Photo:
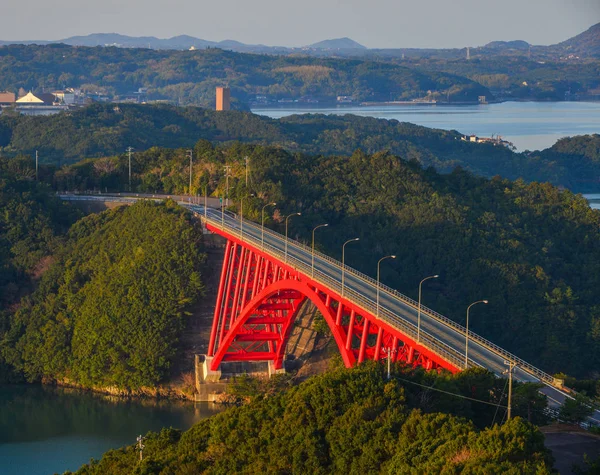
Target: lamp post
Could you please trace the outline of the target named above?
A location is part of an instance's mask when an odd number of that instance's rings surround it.
[[[255,195],[253,194],[252,194],[245,197],[241,197],[240,200],[240,237],[243,242],[243,202],[245,198],[253,197]]]
[[[326,223],[324,224],[320,224],[313,228],[312,233],[312,240],[311,267],[311,277],[315,278],[314,277],[314,261],[315,241],[315,231],[319,228],[323,227],[327,227],[329,225]]]
[[[261,249],[264,250],[264,222],[265,218],[264,213],[266,207],[271,206],[276,206],[276,202],[272,202],[267,204],[262,207],[261,214],[262,219],[261,220]]]
[[[292,213],[286,217],[285,224],[285,243],[284,262],[288,263],[287,262],[287,258],[288,242],[288,221],[290,217],[295,216],[299,216],[302,214],[299,212],[295,212],[297,213]]]
[[[345,247],[348,243],[356,241],[360,241],[358,237],[349,240],[344,243],[342,247],[342,263],[341,284],[341,292],[342,298],[344,295],[345,272]]]
[[[469,331],[469,311],[471,307],[477,304],[481,303],[488,304],[488,300],[481,300],[474,302],[468,306],[466,314],[466,336],[465,357],[465,368],[463,369],[467,369],[468,365],[468,353]]]
[[[377,285],[376,310],[376,316],[379,317],[380,299],[380,265],[382,261],[389,258],[394,259],[396,258],[396,255],[390,255],[382,257],[378,262],[377,265]]]
[[[418,315],[417,336],[417,343],[420,343],[420,332],[421,312],[421,302],[422,288],[422,284],[426,281],[430,279],[438,278],[440,276],[436,274],[436,275],[429,276],[420,281],[419,287],[418,298]]]

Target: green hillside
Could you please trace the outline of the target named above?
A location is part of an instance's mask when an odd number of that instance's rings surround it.
[[[176,355],[186,309],[204,293],[200,270],[203,260],[201,234],[191,221],[189,214],[173,203],[157,204],[146,202],[82,218],[70,228],[62,246],[54,250],[51,263],[43,272],[34,293],[23,298],[18,306],[0,317],[0,368],[10,368],[31,382],[56,381],[88,387],[135,389],[155,386],[167,378]]]
[[[239,144],[216,147],[204,140],[194,147],[193,193],[225,196],[224,164],[231,164],[230,197],[239,198],[253,193],[257,198],[245,198],[245,215],[258,220],[260,207],[271,200],[281,204],[276,215],[301,211],[304,218],[295,220],[289,234],[307,242],[313,226],[326,221],[334,231],[321,233],[317,244],[337,258],[344,238],[360,236],[360,240],[346,256],[350,265],[374,277],[376,259],[383,255],[395,254],[399,257],[382,268],[382,281],[414,298],[420,278],[439,272],[444,278],[430,284],[423,297],[429,306],[462,323],[465,309],[470,302],[487,297],[490,302],[471,323],[473,330],[549,372],[563,371],[579,377],[594,376],[594,368],[600,367],[600,317],[597,291],[600,273],[600,215],[589,207],[585,199],[547,184],[480,178],[460,169],[445,175],[388,153],[317,156],[286,151],[280,148]],[[135,192],[188,193],[189,163],[185,150],[155,148],[134,155],[132,185]],[[127,189],[127,161],[123,156],[84,161],[57,171],[47,177],[57,189]],[[250,160],[249,188],[245,188],[245,156]]]
[[[73,47],[62,44],[44,45],[9,45],[0,47],[0,90],[16,91],[20,88],[37,91],[72,87],[95,93],[100,91],[115,99],[143,88],[148,88],[148,99],[169,100],[179,104],[214,105],[215,86],[227,84],[231,87],[233,97],[244,103],[258,94],[269,94],[273,99],[298,98],[307,94],[315,98],[334,100],[337,95],[349,95],[358,100],[389,100],[391,95],[397,99],[410,99],[433,95],[440,95],[455,101],[477,101],[477,95],[491,95],[487,89],[467,79],[444,73],[416,71],[402,66],[360,60],[263,55],[238,53],[212,48],[189,51],[176,51],[107,47]]]
[[[99,460],[83,466],[76,473],[80,475],[148,473],[192,474],[257,473],[315,474],[384,473],[495,473],[543,475],[551,473],[552,457],[544,446],[544,438],[540,430],[518,417],[503,425],[492,425],[495,407],[423,389],[414,384],[438,387],[461,396],[492,399],[499,393],[488,374],[467,372],[454,378],[399,369],[390,381],[384,379],[381,365],[369,364],[350,370],[339,369],[312,378],[300,385],[286,390],[270,391],[247,406],[235,407],[198,423],[186,432],[168,429],[146,435],[142,462],[134,445],[110,451]],[[477,413],[491,426],[480,429],[464,416]]]
[[[432,129],[408,123],[367,117],[307,114],[275,119],[239,111],[218,112],[192,107],[133,105],[104,105],[96,104],[73,112],[45,117],[29,117],[7,113],[0,116],[0,153],[9,156],[39,152],[42,163],[61,165],[77,162],[83,158],[120,156],[122,166],[125,149],[130,146],[139,153],[154,147],[191,148],[201,139],[228,145],[237,142],[279,146],[289,151],[319,155],[340,154],[349,155],[359,149],[367,153],[388,151],[407,160],[415,160],[422,165],[446,173],[460,167],[477,175],[491,177],[498,175],[512,180],[522,178],[527,181],[545,181],[577,191],[600,191],[600,182],[592,178],[600,176],[600,163],[597,159],[600,148],[600,138],[596,135],[563,139],[552,148],[542,151],[515,153],[505,147],[464,142],[458,132]],[[134,159],[136,163],[135,172],[146,166],[144,156],[136,153]]]

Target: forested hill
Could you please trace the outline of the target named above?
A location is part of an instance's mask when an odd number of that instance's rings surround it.
[[[478,95],[493,96],[488,89],[468,79],[446,73],[424,72],[397,65],[361,60],[325,58],[312,58],[304,56],[275,56],[239,53],[212,48],[193,51],[175,51],[105,47],[77,47],[55,44],[46,46],[28,45],[12,45],[0,47],[0,90],[11,90],[15,92],[20,88],[37,91],[75,87],[91,92],[102,92],[113,98],[121,97],[143,88],[148,88],[148,98],[174,101],[181,104],[214,105],[215,85],[230,85],[233,98],[245,102],[259,94],[269,94],[273,99],[298,98],[309,94],[312,98],[334,100],[337,95],[348,95],[359,101],[442,97],[451,101],[477,101]]]
[[[237,202],[244,196],[244,214],[260,222],[260,208],[269,201],[281,204],[276,216],[302,211],[302,216],[291,223],[289,235],[309,243],[312,227],[325,222],[331,225],[318,236],[317,245],[335,257],[339,257],[343,240],[358,236],[361,240],[345,253],[348,264],[374,277],[377,258],[391,254],[399,256],[382,267],[382,281],[415,299],[420,278],[437,273],[444,277],[429,283],[423,295],[428,306],[463,323],[466,305],[486,297],[491,303],[478,310],[471,329],[549,372],[563,371],[580,377],[591,375],[600,365],[600,322],[598,288],[600,284],[600,214],[591,209],[584,198],[548,184],[513,182],[497,177],[489,180],[458,170],[444,175],[387,153],[318,156],[288,152],[280,148],[249,145],[216,146],[201,140],[195,147],[192,194],[225,196],[224,164],[231,165],[230,195]],[[135,192],[189,193],[189,162],[185,149],[152,149],[132,156],[132,187]],[[57,189],[127,189],[127,158],[108,157],[64,167],[48,177]],[[249,158],[248,189],[245,178],[245,157]]]
[[[222,160],[234,165],[230,186],[238,199],[252,192],[265,199],[245,198],[244,212],[260,221],[259,205],[273,201],[281,204],[280,216],[301,211],[303,216],[293,221],[289,234],[310,244],[311,229],[318,224],[329,223],[329,227],[318,236],[318,242],[330,255],[340,258],[342,242],[360,236],[360,241],[346,250],[346,263],[374,277],[378,258],[385,255],[398,255],[382,267],[382,281],[416,299],[419,280],[428,275],[441,274],[441,278],[427,285],[422,296],[427,305],[464,324],[465,309],[473,300],[488,299],[490,304],[478,309],[470,324],[473,330],[548,372],[564,371],[580,377],[591,376],[600,365],[600,322],[598,288],[600,284],[600,215],[589,207],[585,199],[546,184],[514,182],[497,178],[486,180],[461,171],[441,175],[385,153],[370,155],[358,152],[349,157],[316,157],[265,149],[252,155],[250,150],[237,150],[227,155],[215,151],[213,160]],[[246,189],[242,162],[244,155],[250,156],[253,171],[250,189]],[[220,174],[214,178],[221,184]]]
[[[502,425],[496,424],[503,416],[494,417],[496,406],[467,401],[473,397],[492,402],[502,390],[494,386],[489,375],[476,370],[449,377],[400,368],[389,381],[384,378],[382,366],[371,362],[352,369],[338,369],[312,378],[298,386],[285,390],[285,378],[272,377],[269,390],[247,405],[230,409],[198,423],[186,432],[165,428],[159,433],[147,433],[142,462],[135,446],[109,451],[99,460],[94,460],[78,469],[76,475],[128,475],[134,473],[172,474],[177,475],[238,473],[325,474],[490,473],[545,475],[551,473],[552,460],[540,430],[517,417]],[[475,414],[487,422],[478,428],[471,420]],[[456,398],[434,391],[439,388],[467,398]],[[513,400],[522,402],[533,399],[520,393]],[[429,389],[424,390],[415,384],[422,384]]]
[[[286,117],[278,120],[240,111],[219,112],[193,107],[95,104],[72,112],[45,117],[28,117],[6,112],[0,116],[0,153],[11,155],[40,153],[41,162],[62,165],[75,162],[87,157],[104,157],[122,154],[129,145],[138,153],[154,146],[174,148],[179,147],[192,148],[200,138],[221,143],[241,142],[280,146],[290,151],[317,154],[351,154],[358,149],[371,153],[386,150],[407,160],[416,160],[424,167],[434,166],[439,172],[450,172],[459,166],[478,175],[490,177],[497,175],[511,179],[523,178],[527,181],[545,181],[577,191],[600,191],[600,182],[593,178],[600,176],[600,136],[585,136],[562,140],[550,149],[539,152],[515,153],[504,147],[463,142],[459,132],[438,130],[396,121],[355,116],[317,115],[312,114]]]
[[[184,359],[178,349],[187,310],[202,295],[204,287],[200,274],[202,262],[202,234],[187,212],[172,202],[165,204],[144,202],[82,218],[70,227],[60,246],[55,247],[44,268],[39,270],[36,290],[6,312],[0,312],[0,379],[24,376],[29,382],[53,381],[99,388],[114,387],[133,390],[143,387],[152,388],[172,375],[172,363]],[[17,208],[20,214],[27,215],[26,200]],[[26,247],[32,239],[20,238],[19,247]],[[2,214],[11,212],[11,208],[2,206]],[[29,257],[40,259],[38,252]],[[0,276],[5,277],[5,271],[0,268]]]
[[[49,186],[34,182],[35,170],[30,160],[15,159],[7,160],[0,159],[0,326],[3,311],[12,307],[25,293],[31,290],[31,285],[48,267],[52,261],[52,255],[62,243],[62,236],[79,215],[76,210],[68,206],[52,195]]]

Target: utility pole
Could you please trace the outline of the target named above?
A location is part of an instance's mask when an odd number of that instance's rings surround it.
[[[39,163],[38,156],[38,152],[36,149],[35,156],[35,165],[36,181],[40,181],[38,179],[38,161]]]
[[[129,174],[128,172],[129,180],[129,191],[130,193],[132,189],[131,186],[131,158],[133,150],[133,149],[131,146],[127,148],[128,156],[128,166]]]
[[[229,206],[229,179],[232,166],[225,165],[224,167],[226,182],[226,191],[225,206]]]
[[[509,386],[508,393],[508,399],[507,416],[507,420],[511,420],[512,410],[512,377],[515,366],[516,368],[516,363],[508,361],[504,361],[504,364],[509,366],[509,369],[504,372],[504,373],[508,372],[508,380],[509,378],[508,385]]]
[[[246,189],[248,186],[249,168],[249,158],[247,155],[245,158],[244,156],[245,164],[245,175]]]
[[[189,149],[188,151],[187,149],[187,156],[189,156],[190,164],[189,187],[187,192],[191,195],[192,195],[192,182],[193,162],[193,150]]]
[[[143,438],[140,434],[137,438],[140,461],[144,460],[143,459],[143,450],[145,447],[144,443],[143,445],[144,436]]]

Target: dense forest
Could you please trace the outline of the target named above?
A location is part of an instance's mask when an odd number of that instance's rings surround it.
[[[77,211],[50,194],[50,189],[48,185],[37,183],[32,179],[36,174],[30,160],[14,159],[8,160],[0,159],[0,337],[10,328],[9,315],[17,309],[20,299],[31,293],[40,277],[53,262],[53,254],[62,246],[64,234],[80,215]],[[9,379],[13,376],[13,371],[0,355],[0,382]]]
[[[449,101],[476,101],[479,95],[492,96],[486,88],[468,79],[445,73],[420,71],[393,64],[350,59],[314,58],[303,56],[279,56],[235,53],[214,48],[192,51],[173,51],[108,47],[74,47],[61,44],[43,46],[31,45],[16,45],[0,46],[0,90],[16,91],[20,88],[37,91],[74,87],[95,93],[100,92],[114,98],[136,91],[140,88],[148,88],[149,99],[165,99],[181,104],[214,105],[215,86],[227,84],[231,87],[232,96],[244,102],[259,95],[267,94],[278,99],[299,98],[303,96],[333,100],[339,95],[351,96],[356,100],[399,100],[440,96]]]
[[[600,366],[600,318],[597,289],[599,285],[600,215],[591,209],[584,198],[546,184],[479,178],[459,169],[445,176],[387,153],[367,154],[356,152],[350,157],[337,156],[317,157],[267,149],[254,156],[250,147],[239,155],[251,157],[252,180],[250,190],[246,190],[242,166],[233,169],[239,179],[229,179],[236,198],[251,192],[265,200],[281,203],[281,215],[301,210],[303,218],[295,220],[291,233],[308,242],[313,225],[329,222],[328,232],[322,232],[318,241],[330,255],[340,257],[343,240],[356,236],[361,239],[346,256],[346,263],[374,277],[377,257],[395,253],[397,259],[382,268],[382,281],[415,298],[420,278],[436,273],[443,277],[424,288],[424,301],[434,309],[464,323],[464,311],[469,303],[484,298],[491,302],[470,321],[473,330],[549,372],[564,371],[576,376],[594,376]],[[215,155],[216,159],[235,163],[235,156]],[[247,203],[257,208],[263,200],[248,198]]]
[[[146,202],[82,218],[70,227],[60,246],[30,257],[46,265],[32,294],[24,296],[11,312],[3,314],[0,329],[0,362],[6,373],[8,368],[30,381],[48,380],[91,387],[115,386],[126,389],[154,386],[167,377],[176,354],[186,310],[204,292],[200,272],[203,261],[201,233],[191,222],[189,214],[173,203],[157,204]],[[14,214],[29,214],[24,200]],[[27,246],[30,241],[28,236],[17,236],[20,246]],[[50,253],[50,264],[44,259]],[[30,232],[35,233],[36,229],[33,225]]]
[[[79,215],[75,210],[67,206],[57,198],[49,195],[50,189],[47,185],[42,185],[32,180],[35,175],[35,169],[29,159],[14,159],[10,160],[0,159],[0,311],[9,307],[31,288],[32,281],[37,278],[49,264],[51,256],[61,244],[61,237]]]
[[[27,117],[16,114],[5,113],[0,116],[0,153],[9,156],[39,152],[41,162],[60,166],[93,157],[108,157],[105,162],[123,163],[125,148],[134,147],[135,172],[142,173],[156,151],[143,152],[154,147],[192,147],[201,139],[228,144],[237,141],[282,147],[292,152],[351,155],[357,149],[372,153],[386,150],[407,160],[416,160],[425,168],[432,166],[444,174],[460,167],[477,175],[491,177],[497,175],[514,180],[520,178],[530,181],[545,181],[580,192],[600,192],[600,182],[596,179],[600,174],[600,136],[594,135],[562,139],[551,148],[541,151],[515,153],[505,147],[464,142],[458,132],[438,130],[396,121],[348,115],[342,116],[312,114],[274,119],[239,111],[219,112],[191,107],[136,105],[103,105],[97,104],[73,112],[47,117]],[[89,181],[80,186],[97,186],[89,175]],[[60,173],[71,174],[72,169],[63,169]]]
[[[598,302],[600,235],[600,217],[582,197],[546,184],[479,178],[461,169],[445,175],[385,152],[369,155],[359,151],[350,156],[316,156],[290,152],[277,148],[239,144],[226,147],[199,140],[194,149],[193,193],[222,197],[225,193],[223,164],[231,164],[230,195],[234,200],[250,194],[244,214],[258,220],[261,205],[272,200],[280,204],[277,214],[301,211],[304,218],[295,221],[290,234],[306,242],[313,226],[326,221],[335,232],[323,232],[318,244],[331,255],[339,257],[341,243],[348,236],[362,239],[347,256],[349,264],[373,276],[377,255],[397,254],[398,258],[381,269],[383,281],[414,298],[421,277],[439,272],[443,277],[423,290],[426,304],[462,323],[465,307],[474,300],[487,297],[491,303],[471,321],[472,329],[551,373],[561,371],[580,377],[593,376],[600,366],[600,306]],[[184,150],[154,149],[135,155],[133,191],[187,193],[190,165]],[[86,161],[61,170],[49,178],[58,189],[91,188],[125,189],[126,185],[126,162],[122,157]],[[249,158],[249,188],[245,184],[245,157]]]
[[[306,99],[334,102],[337,95],[351,96],[355,101],[382,101],[424,98],[453,102],[476,102],[481,94],[489,99],[563,100],[570,98],[587,97],[600,86],[598,52],[588,56],[581,49],[598,50],[598,24],[580,49],[572,45],[554,50],[521,42],[499,42],[470,50],[471,60],[466,60],[466,49],[438,50],[404,49],[376,50],[319,50],[296,52],[289,54],[249,54],[210,48],[193,51],[159,50],[132,48],[71,46],[63,44],[37,45],[0,45],[0,88],[17,92],[20,88],[41,92],[71,87],[116,99],[127,97],[140,88],[146,88],[149,100],[168,100],[176,104],[214,106],[215,86],[229,84],[237,107],[244,108],[259,95],[273,100]]]
[[[373,276],[377,256],[396,253],[397,259],[382,268],[382,281],[414,298],[420,278],[437,272],[443,277],[428,284],[423,293],[424,303],[462,323],[465,307],[474,300],[489,298],[490,304],[476,313],[470,328],[549,372],[563,372],[576,377],[595,377],[600,363],[600,313],[596,289],[599,285],[600,217],[581,197],[546,184],[479,178],[461,169],[445,175],[421,167],[417,161],[406,161],[389,153],[318,156],[288,152],[280,148],[241,144],[222,146],[201,139],[194,147],[193,193],[222,197],[225,193],[223,165],[231,164],[230,195],[234,200],[253,194],[247,201],[246,216],[258,220],[260,207],[269,200],[280,203],[275,215],[301,211],[304,217],[295,221],[289,235],[306,242],[313,226],[326,221],[335,232],[321,232],[317,246],[338,258],[342,241],[348,236],[359,236],[361,240],[347,255],[348,264]],[[64,277],[42,277],[40,288],[16,313],[8,347],[22,351],[39,343],[28,339],[40,332],[26,316],[52,300],[53,305],[39,314],[53,323],[65,307],[75,314],[93,303],[90,271],[79,267],[84,262],[94,265],[114,242],[121,245],[119,259],[126,259],[131,245],[118,240],[106,241],[106,229],[72,234],[84,224],[76,225],[69,234],[68,249],[52,268]],[[154,149],[133,155],[133,191],[188,193],[189,162],[184,149]],[[124,189],[127,183],[127,161],[122,157],[88,160],[59,170],[41,167],[40,175],[57,189],[93,188]],[[35,378],[46,373],[41,360],[28,362],[21,356],[7,354],[8,360]],[[153,230],[130,218],[113,211],[115,231],[129,221],[137,222],[144,228],[135,237],[154,242]],[[181,241],[183,233],[172,234],[176,226],[160,232],[178,241],[186,253],[193,252]],[[100,275],[92,281],[99,292],[110,285]],[[181,291],[189,298],[197,293],[190,281]],[[245,157],[249,159],[249,187],[245,185]],[[74,269],[74,282],[60,269]],[[173,257],[163,256],[167,270]],[[179,303],[173,303],[173,315],[180,311]],[[279,230],[276,218],[268,223]],[[23,158],[13,163],[28,163]],[[119,299],[117,290],[110,294]]]
[[[82,467],[77,473],[82,475],[95,474],[165,473],[178,474],[257,473],[337,474],[358,473],[475,473],[551,474],[552,459],[544,445],[542,432],[519,417],[501,425],[496,406],[462,399],[462,395],[488,401],[497,395],[493,376],[481,371],[467,372],[454,376],[429,374],[400,367],[389,382],[384,378],[381,365],[370,363],[351,370],[340,368],[312,378],[296,387],[276,390],[260,396],[248,405],[233,408],[198,423],[186,432],[170,429],[146,435],[142,462],[135,445],[108,452],[100,459]],[[441,388],[460,396],[454,397],[418,386]],[[468,420],[476,413],[478,421]]]

